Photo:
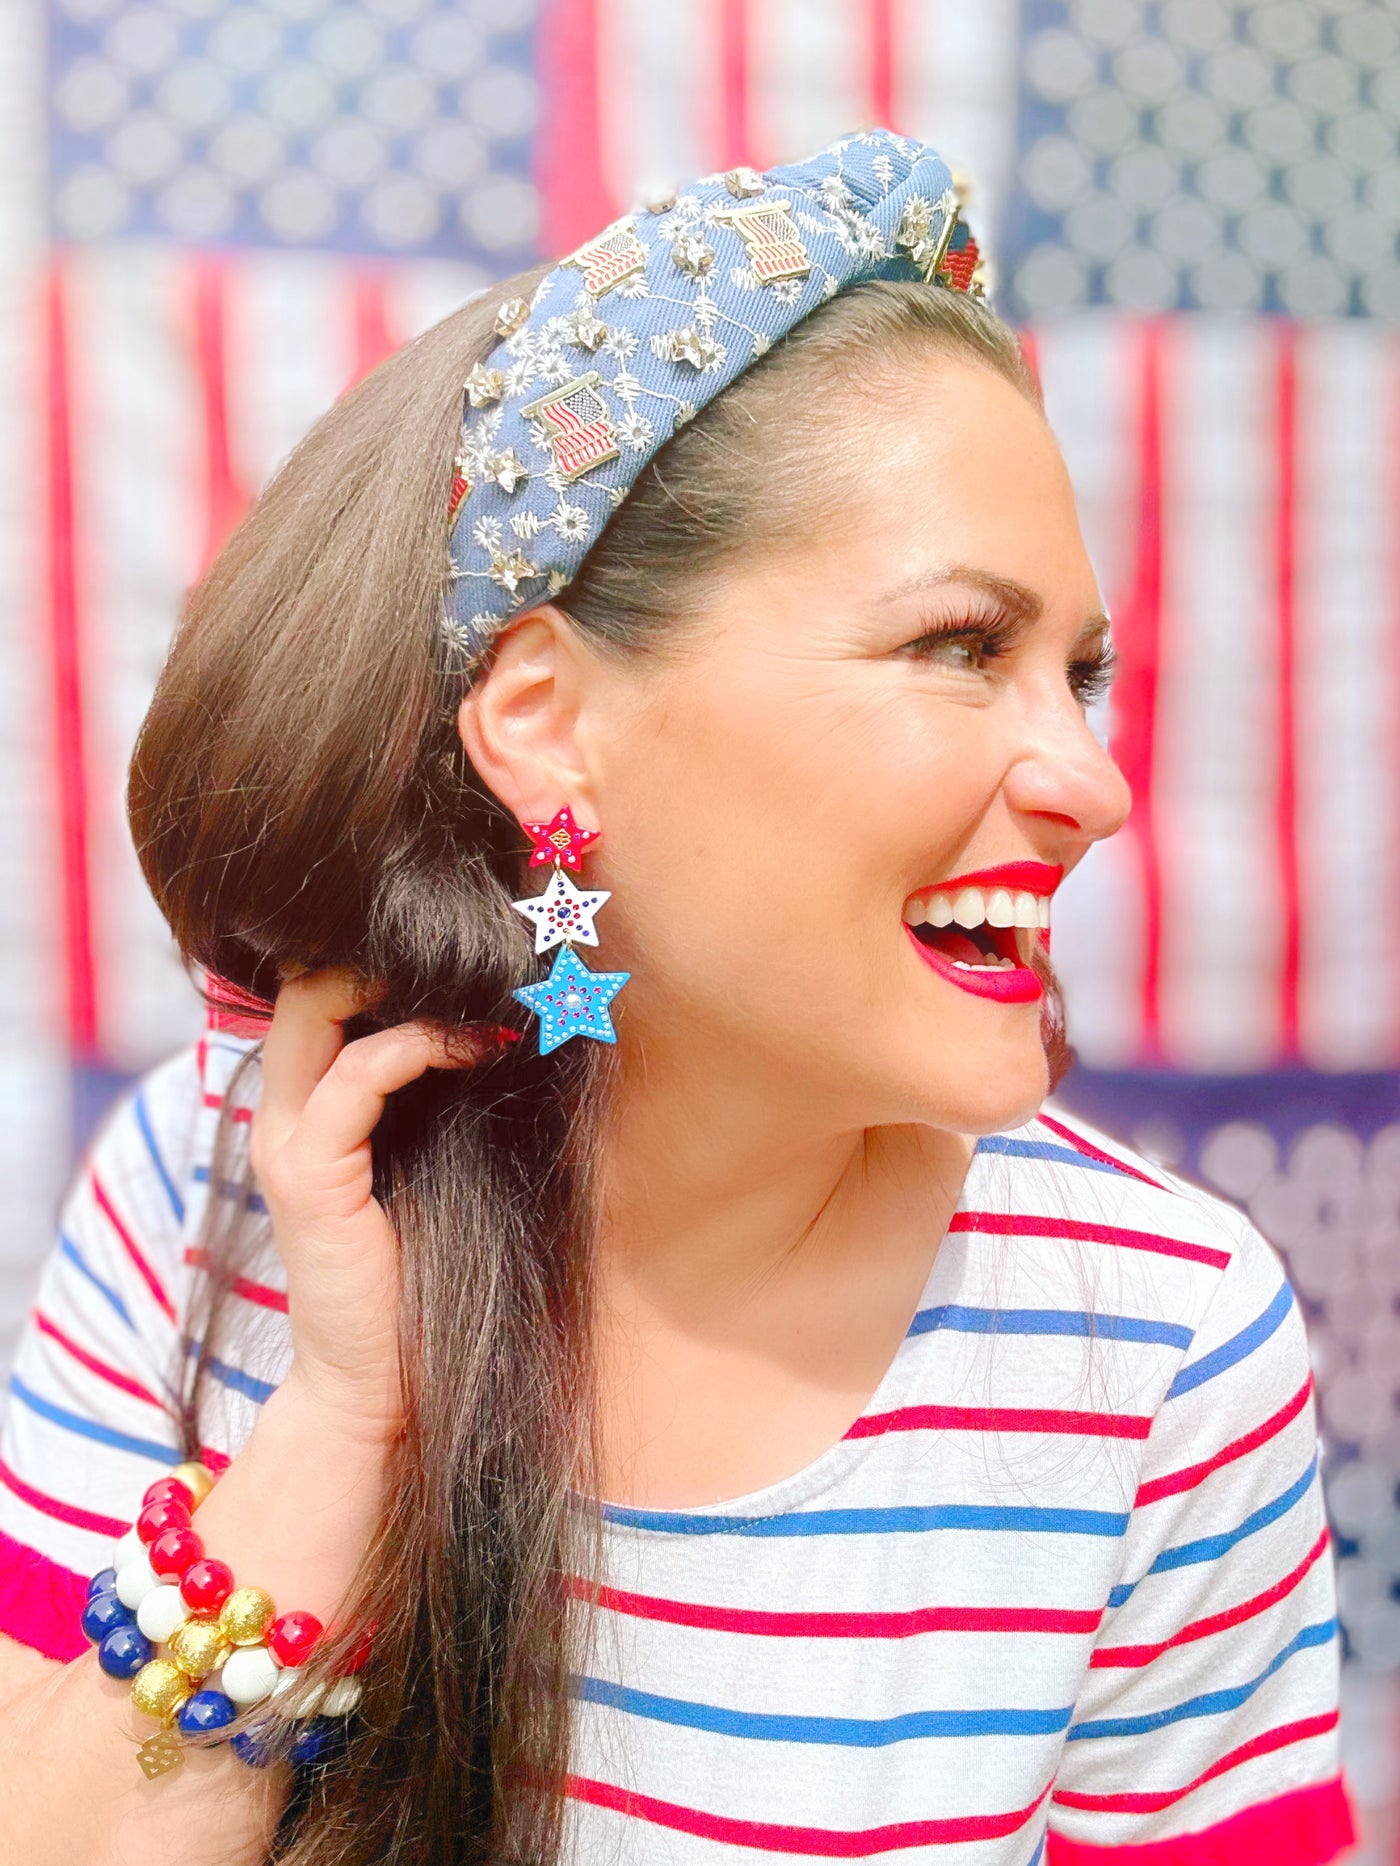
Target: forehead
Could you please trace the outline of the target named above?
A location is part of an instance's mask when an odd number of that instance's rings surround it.
[[[996,573],[1032,583],[1088,569],[1073,494],[1061,452],[1043,415],[1018,388],[989,367],[957,358],[922,358],[865,409],[867,431],[857,443],[864,451],[877,429],[876,465],[858,473],[857,506],[865,525],[886,549],[917,553],[927,549],[931,532],[941,533],[942,559],[978,563]]]
[[[813,507],[799,537],[772,550],[761,549],[761,528],[737,567],[740,588],[775,600],[768,622],[781,631],[787,610],[800,608],[807,639],[826,622],[837,635],[852,615],[869,613],[886,593],[905,588],[913,605],[930,571],[958,563],[1033,591],[1047,612],[1082,617],[1102,609],[1097,583],[1080,531],[1072,488],[1056,441],[1042,414],[1020,389],[987,365],[958,357],[927,353],[852,373],[826,400],[825,419],[807,471],[815,476]],[[748,602],[740,600],[752,626],[759,619]]]

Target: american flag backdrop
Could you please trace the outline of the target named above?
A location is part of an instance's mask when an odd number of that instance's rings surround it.
[[[74,1153],[113,1085],[194,1035],[201,1011],[140,880],[121,814],[124,764],[182,597],[244,504],[321,409],[387,352],[494,277],[572,245],[663,185],[736,161],[765,166],[875,121],[933,140],[975,178],[972,215],[1042,378],[1115,624],[1122,677],[1103,725],[1135,788],[1135,817],[1066,887],[1055,936],[1081,1062],[1068,1092],[1086,1111],[1246,1202],[1287,1251],[1314,1320],[1351,1650],[1380,1674],[1400,1664],[1400,1438],[1389,1373],[1400,1333],[1400,349],[1400,16],[1388,0],[395,0],[11,0],[0,11],[0,696],[4,1172],[11,1206],[0,1270],[0,1360],[26,1299]]]

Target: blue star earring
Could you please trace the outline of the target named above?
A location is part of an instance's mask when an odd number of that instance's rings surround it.
[[[584,849],[597,840],[600,832],[578,826],[567,803],[548,823],[525,823],[534,844],[529,865],[553,864],[554,872],[545,893],[511,903],[515,909],[534,922],[536,955],[559,947],[549,976],[511,994],[540,1017],[540,1054],[548,1053],[575,1036],[588,1036],[610,1044],[617,1042],[608,1007],[631,975],[626,972],[591,972],[574,951],[574,944],[598,945],[593,919],[611,892],[575,889],[563,870],[579,870]]]

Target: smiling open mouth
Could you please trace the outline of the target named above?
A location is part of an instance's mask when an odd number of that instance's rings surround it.
[[[1014,1003],[1033,1002],[1044,990],[1031,962],[1050,921],[1050,898],[1062,872],[1043,864],[1017,863],[967,876],[934,889],[923,890],[907,899],[902,915],[909,935],[922,956],[936,972],[973,995]]]

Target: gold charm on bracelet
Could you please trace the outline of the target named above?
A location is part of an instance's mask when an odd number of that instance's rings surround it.
[[[181,1766],[183,1759],[183,1744],[170,1730],[162,1730],[144,1741],[138,1748],[137,1757],[139,1765],[147,1779],[153,1780]]]

